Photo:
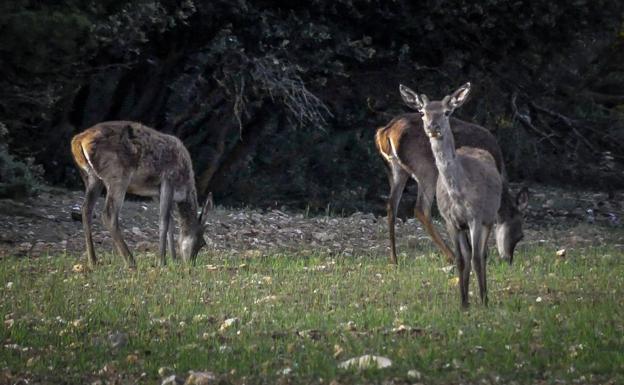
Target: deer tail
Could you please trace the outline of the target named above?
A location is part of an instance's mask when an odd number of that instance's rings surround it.
[[[71,149],[74,161],[81,170],[88,171],[90,166],[87,158],[85,155],[82,145],[82,139],[81,135],[77,135],[72,138],[71,143]]]

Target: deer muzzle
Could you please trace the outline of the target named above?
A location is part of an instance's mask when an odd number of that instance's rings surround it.
[[[442,136],[441,132],[438,130],[434,129],[432,130],[427,130],[427,135],[430,137],[428,138],[440,139]]]

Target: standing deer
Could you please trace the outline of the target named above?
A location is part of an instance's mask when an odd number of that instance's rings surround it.
[[[469,276],[471,268],[471,260],[477,274],[481,300],[484,305],[488,305],[486,273],[487,242],[499,209],[503,187],[503,179],[497,168],[494,158],[488,151],[473,147],[461,147],[456,149],[453,132],[451,130],[449,116],[465,102],[470,90],[470,83],[467,83],[451,94],[446,96],[442,101],[429,101],[426,95],[418,95],[407,87],[401,86],[400,89],[404,99],[421,113],[424,130],[428,137],[439,174],[436,189],[437,203],[446,225],[449,236],[454,244],[455,258],[458,270],[462,307],[468,307]]]
[[[82,218],[89,264],[93,266],[97,261],[94,249],[91,230],[93,208],[104,186],[107,190],[102,219],[112,236],[114,246],[118,254],[122,255],[129,268],[136,268],[136,262],[123,238],[119,223],[119,215],[126,192],[142,196],[159,197],[160,203],[159,226],[159,246],[160,264],[165,265],[167,243],[172,259],[176,259],[173,232],[172,203],[175,202],[180,219],[179,248],[183,261],[194,261],[199,250],[204,246],[203,229],[208,211],[213,207],[212,198],[210,193],[198,217],[198,204],[193,171],[190,155],[180,140],[173,136],[161,133],[140,123],[124,121],[112,121],[97,124],[72,138],[71,147],[73,157],[78,167],[86,189],[85,198],[82,208]]]
[[[375,138],[375,143],[387,166],[390,191],[387,203],[387,216],[391,249],[390,262],[397,265],[395,234],[395,220],[400,200],[407,181],[411,177],[418,183],[418,194],[414,210],[416,218],[422,223],[425,230],[444,254],[449,262],[454,262],[454,254],[444,242],[431,220],[431,210],[435,194],[438,171],[428,138],[423,129],[423,123],[420,112],[397,116],[385,126],[378,129]],[[501,150],[494,136],[483,127],[450,117],[456,147],[466,146],[480,148],[488,152],[494,157],[497,167],[503,178],[503,187],[500,207],[497,217],[496,240],[498,251],[502,258],[512,263],[515,246],[523,238],[522,223],[522,214],[528,203],[528,191],[524,188],[513,198],[508,185]],[[404,93],[401,87],[402,98],[410,107],[414,107],[409,94]]]

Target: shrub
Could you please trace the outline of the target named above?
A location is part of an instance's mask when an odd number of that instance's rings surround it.
[[[8,130],[5,124],[0,121],[0,198],[18,198],[33,195],[41,188],[41,178],[43,174],[43,168],[39,165],[35,165],[33,157],[28,157],[23,161],[17,159],[9,153],[9,148],[6,142]]]

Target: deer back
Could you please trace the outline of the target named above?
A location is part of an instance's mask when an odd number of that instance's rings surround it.
[[[415,175],[419,170],[423,168],[435,168],[435,161],[428,138],[424,130],[421,115],[417,113],[410,113],[397,116],[385,126],[377,130],[375,141],[378,149],[386,159],[396,156],[402,164],[406,164]],[[450,118],[451,125],[455,140],[455,147],[473,147],[483,149],[491,154],[500,173],[505,177],[505,169],[501,150],[494,135],[484,127],[454,118]]]
[[[175,185],[177,200],[194,188],[194,177],[191,159],[189,154],[182,142],[176,137],[162,133],[136,122],[118,121],[100,123],[75,136],[72,140],[72,152],[76,162],[83,172],[92,173],[106,183],[111,183],[124,178],[129,178],[128,191],[138,195],[153,196],[158,195],[159,186],[165,178]]]

